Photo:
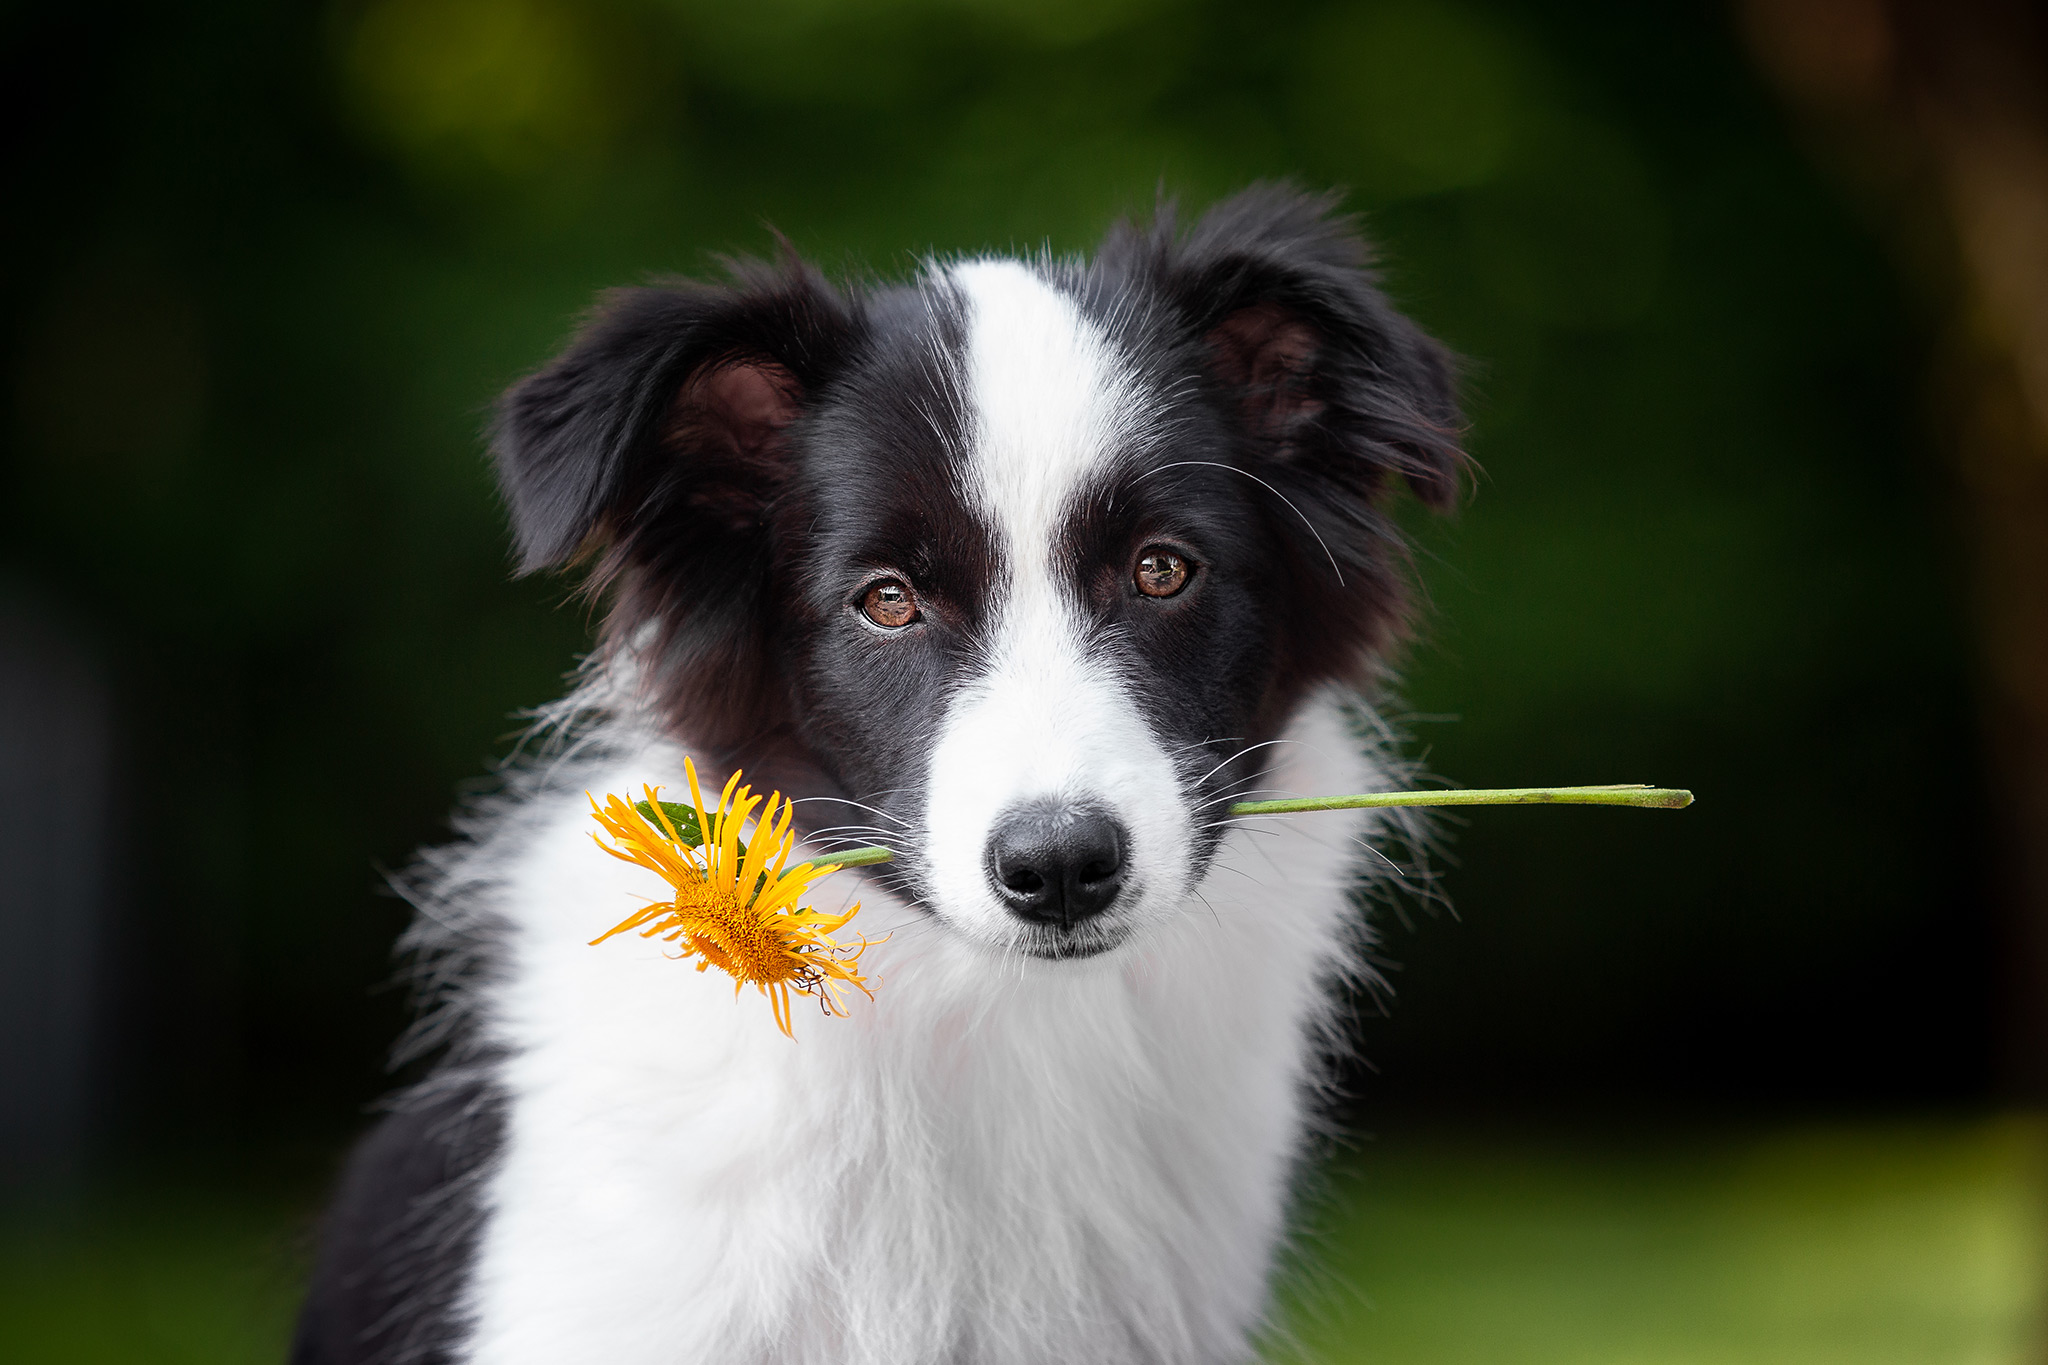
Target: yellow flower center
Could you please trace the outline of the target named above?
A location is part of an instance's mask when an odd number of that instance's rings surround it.
[[[715,965],[744,983],[762,985],[797,979],[804,975],[798,946],[755,907],[743,902],[733,890],[708,882],[679,885],[670,923],[705,960],[698,966]]]

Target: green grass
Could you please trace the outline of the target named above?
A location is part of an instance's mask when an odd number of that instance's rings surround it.
[[[2048,1205],[2042,1200],[2048,1133],[2035,1123],[2007,1121],[1975,1125],[1836,1127],[1598,1150],[1461,1137],[1371,1144],[1339,1170],[1288,1297],[1295,1350],[1273,1349],[1273,1360],[1418,1365],[1983,1365],[2041,1360],[2038,1316],[2047,1282]]]
[[[182,1182],[170,1187],[157,1183],[101,1191],[87,1206],[58,1215],[18,1216],[0,1226],[0,1361],[23,1365],[277,1365],[283,1358],[306,1261],[304,1245],[305,1212],[272,1195],[221,1181],[209,1189]]]
[[[1851,1126],[1634,1142],[1545,1141],[1468,1131],[1374,1141],[1332,1171],[1304,1260],[1285,1295],[1294,1345],[1269,1351],[1272,1361],[1405,1365],[1993,1365],[2042,1359],[2038,1319],[2048,1281],[2048,1126],[2010,1119],[1972,1124]],[[281,1360],[303,1263],[303,1207],[251,1186],[183,1182],[105,1191],[83,1211],[0,1222],[0,1361],[30,1365],[237,1365]]]

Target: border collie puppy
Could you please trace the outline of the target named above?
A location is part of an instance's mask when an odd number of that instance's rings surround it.
[[[1443,506],[1462,477],[1448,358],[1381,296],[1363,242],[1327,199],[1267,185],[1218,204],[1193,227],[1119,225],[1092,260],[934,260],[903,285],[834,286],[798,261],[737,264],[726,279],[609,294],[563,354],[504,397],[493,445],[524,571],[582,562],[610,603],[601,644],[540,748],[414,886],[428,1013],[417,1042],[443,1058],[354,1153],[331,1211],[295,1349],[297,1362],[904,1365],[1247,1361],[1259,1330],[1342,985],[1364,971],[1353,893],[1369,817],[1329,813],[1244,827],[1225,808],[1245,792],[1346,793],[1395,779],[1360,694],[1404,624],[1404,554],[1385,507],[1399,484]],[[732,769],[796,797],[805,849],[885,842],[897,860],[823,884],[821,910],[858,897],[874,994],[841,1019],[799,1014],[796,1042],[776,1030],[766,1002],[635,937],[586,945],[663,886],[593,848],[586,792],[680,791],[686,753],[714,791]]]

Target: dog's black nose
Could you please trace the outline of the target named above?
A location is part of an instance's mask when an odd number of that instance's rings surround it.
[[[1012,913],[1029,921],[1069,928],[1107,909],[1115,900],[1124,882],[1124,854],[1129,834],[1117,819],[1093,807],[1035,804],[1014,810],[999,819],[990,841],[988,857],[991,880],[1000,898]]]

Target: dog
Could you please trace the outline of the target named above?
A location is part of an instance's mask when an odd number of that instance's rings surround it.
[[[577,565],[607,606],[599,645],[505,786],[410,883],[424,1012],[405,1052],[440,1059],[354,1151],[332,1202],[293,1351],[299,1365],[384,1362],[857,1365],[1244,1362],[1254,1351],[1348,989],[1366,975],[1362,844],[1399,832],[1359,812],[1248,822],[1227,811],[1245,793],[1348,793],[1403,780],[1368,703],[1410,615],[1407,558],[1387,505],[1403,485],[1434,508],[1453,503],[1464,475],[1452,359],[1384,298],[1365,243],[1331,197],[1260,184],[1178,227],[1171,208],[1112,230],[1093,258],[931,260],[906,283],[835,285],[794,256],[730,263],[726,279],[620,290],[605,297],[564,352],[501,400],[491,442],[523,572]],[[802,858],[857,842],[889,845],[895,860],[820,884],[820,909],[858,900],[872,994],[778,1032],[764,1000],[667,958],[660,940],[587,941],[662,890],[659,881],[592,848],[589,792],[681,791],[685,754],[717,785],[732,771],[795,798]]]

